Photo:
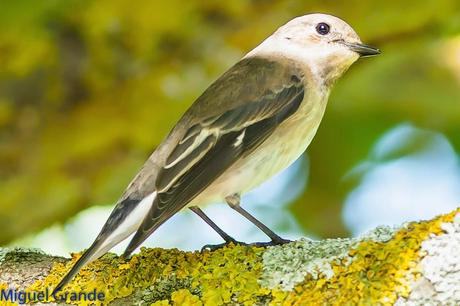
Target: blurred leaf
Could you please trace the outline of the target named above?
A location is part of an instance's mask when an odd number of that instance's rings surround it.
[[[310,183],[304,194],[292,207],[302,225],[320,235],[333,236],[346,234],[340,218],[341,203],[349,187],[341,183],[342,176],[370,152],[372,143],[390,127],[401,121],[415,122],[418,126],[445,132],[458,149],[460,140],[457,126],[460,118],[458,80],[449,64],[444,61],[447,43],[460,33],[460,2],[454,0],[408,1],[277,1],[244,0],[226,1],[142,1],[109,0],[59,1],[55,0],[33,1],[20,0],[0,3],[0,193],[0,244],[67,218],[90,205],[114,202],[146,158],[159,143],[187,107],[215,78],[279,26],[293,17],[316,11],[331,13],[350,21],[365,42],[378,44],[383,50],[382,56],[360,62],[354,66],[333,92],[325,119],[309,151],[311,166]]]

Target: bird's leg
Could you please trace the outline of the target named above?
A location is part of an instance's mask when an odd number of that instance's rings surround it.
[[[192,206],[188,208],[199,216],[203,221],[204,221],[215,231],[228,243],[232,242],[236,242],[236,240],[225,232],[202,211],[199,207],[195,206]]]
[[[265,233],[272,241],[268,243],[256,243],[255,245],[265,246],[268,245],[278,245],[288,243],[292,241],[284,239],[275,233],[265,225],[240,206],[240,194],[236,194],[226,197],[225,199],[228,205],[233,209],[243,216]]]
[[[225,240],[225,243],[214,245],[205,245],[201,250],[208,249],[212,251],[220,248],[232,243],[236,245],[245,245],[245,243],[240,242],[236,240],[225,232],[202,211],[199,207],[195,206],[192,206],[188,208],[195,213],[197,215],[204,221],[215,231]]]

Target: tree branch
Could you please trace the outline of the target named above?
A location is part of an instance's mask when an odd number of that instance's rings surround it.
[[[232,246],[212,252],[185,252],[175,249],[142,249],[140,253],[125,261],[113,254],[108,254],[82,270],[76,278],[63,290],[61,298],[65,298],[68,304],[101,303],[115,305],[137,304],[144,305],[174,305],[271,304],[275,305],[308,304],[394,304],[398,305],[441,304],[460,304],[460,259],[458,255],[460,246],[460,209],[429,221],[409,223],[398,228],[379,227],[359,238],[313,241],[304,239],[282,246],[263,248]],[[71,260],[48,255],[36,250],[4,249],[0,253],[0,302],[25,292],[29,294],[27,302],[38,301],[37,294],[52,289],[81,254],[75,254]],[[82,298],[94,298],[103,293],[99,300],[85,302]],[[49,297],[45,302],[54,303],[53,297]]]

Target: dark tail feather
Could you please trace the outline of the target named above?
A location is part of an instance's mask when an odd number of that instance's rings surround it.
[[[166,221],[173,215],[183,207],[179,207],[174,210],[163,211],[160,209],[158,209],[158,198],[156,197],[152,204],[152,207],[137,230],[134,236],[129,243],[122,256],[123,258],[128,259],[132,252],[138,247],[157,229]]]
[[[127,198],[118,203],[110,215],[93,244],[84,253],[56,287],[53,291],[53,295],[58,292],[68,283],[69,283],[82,267],[93,260],[98,258],[115,245],[122,241],[136,230],[137,230],[137,227],[126,228],[124,234],[110,238],[110,236],[129,216],[136,208],[138,204],[144,200],[150,198],[148,196],[141,200]]]
[[[139,203],[147,199],[150,199],[151,195],[149,195],[141,200],[130,198],[126,198],[117,204],[110,215],[93,244],[84,253],[56,287],[53,291],[54,294],[60,291],[65,285],[69,283],[82,267],[88,263],[98,258],[104,254],[114,246],[125,239],[137,229],[135,222],[130,227],[126,228],[123,234],[119,234],[111,238],[111,234],[116,231],[137,207]],[[137,220],[130,220],[132,222]],[[148,204],[150,202],[144,202]]]
[[[138,231],[131,240],[127,247],[122,255],[122,256],[124,259],[128,259],[133,251],[143,243],[153,231],[152,229],[150,232],[146,234],[142,232]]]
[[[52,295],[56,294],[57,293],[62,290],[63,287],[70,282],[83,266],[91,260],[93,256],[96,252],[99,245],[98,241],[97,241],[88,249],[84,252],[84,253],[77,261],[70,270],[53,290]]]

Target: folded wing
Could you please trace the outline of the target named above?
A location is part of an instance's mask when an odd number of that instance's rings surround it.
[[[143,242],[152,232],[173,215],[189,203],[236,161],[254,150],[276,129],[279,124],[295,113],[304,97],[304,87],[298,70],[272,61],[250,58],[238,63],[219,79],[198,99],[189,112],[200,118],[192,122],[180,140],[168,156],[155,181],[157,194],[151,209],[128,246],[124,255],[127,256]],[[220,104],[224,98],[240,100],[226,103],[227,108],[219,110]],[[216,103],[213,103],[213,90],[216,91]],[[208,115],[201,113],[210,108],[213,108]],[[235,94],[239,90],[244,93]],[[235,77],[240,78],[235,83]],[[251,85],[255,91],[250,91]]]

